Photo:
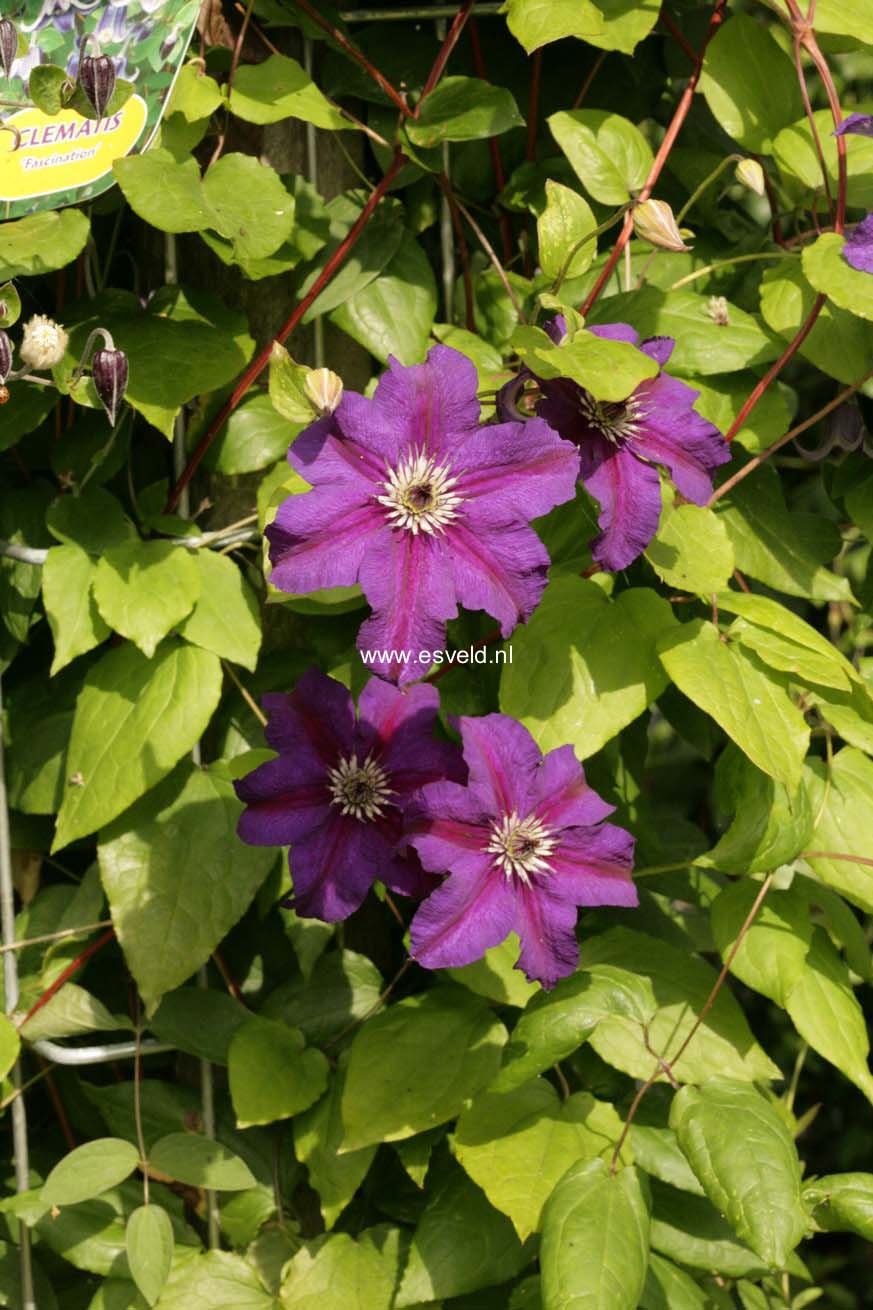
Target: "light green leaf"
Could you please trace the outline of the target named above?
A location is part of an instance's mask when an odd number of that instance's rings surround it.
[[[540,265],[545,276],[555,278],[561,273],[570,278],[581,276],[589,267],[597,251],[596,238],[589,239],[597,226],[595,218],[587,202],[575,191],[548,178],[546,184],[546,207],[537,219],[537,228]]]
[[[844,237],[836,233],[824,233],[811,244],[804,248],[802,261],[804,274],[814,289],[820,294],[827,295],[834,304],[862,319],[873,320],[873,284],[868,273],[853,268],[843,256]]]
[[[256,596],[237,565],[226,556],[204,549],[198,549],[192,558],[200,579],[199,594],[192,611],[178,630],[183,638],[221,657],[251,670],[256,667],[261,641],[260,615]]]
[[[20,1040],[17,1028],[5,1015],[0,1015],[0,1078],[5,1078],[17,1061],[20,1047]]]
[[[404,234],[396,252],[378,277],[337,306],[331,313],[331,321],[371,352],[380,362],[386,363],[392,354],[404,365],[422,362],[427,351],[437,305],[437,288],[431,264],[418,242],[409,234]]]
[[[529,54],[551,42],[571,36],[590,43],[597,43],[596,38],[604,38],[606,30],[603,16],[593,0],[506,0],[507,22],[509,29]]]
[[[520,950],[520,943],[516,933],[511,933],[502,943],[485,951],[483,958],[468,965],[447,970],[449,976],[475,993],[499,1004],[507,1004],[523,1008],[531,998],[541,993],[539,985],[527,981],[521,971],[516,967]]]
[[[824,761],[810,761],[806,774],[813,809],[818,818],[809,849],[845,856],[858,855],[867,860],[873,847],[873,814],[869,803],[873,791],[873,762],[857,749],[848,746],[834,756],[830,779]],[[810,866],[819,880],[840,893],[867,913],[873,912],[873,879],[870,867],[844,858],[830,859],[827,855],[808,860]]]
[[[177,113],[182,114],[187,122],[193,123],[212,115],[222,105],[222,93],[217,81],[205,73],[202,62],[198,60],[183,65],[174,83],[165,111],[167,118]]]
[[[322,1216],[327,1229],[331,1229],[354,1196],[369,1170],[378,1148],[374,1145],[339,1155],[343,1134],[341,1106],[346,1061],[342,1059],[339,1069],[331,1074],[327,1093],[314,1105],[294,1118],[293,1125],[295,1155],[307,1167],[310,1184],[318,1194]]]
[[[640,976],[651,987],[656,1005],[644,1028],[636,1016],[614,1014],[601,1019],[587,1040],[605,1061],[634,1078],[647,1079],[657,1068],[652,1049],[671,1063],[672,1073],[678,1082],[696,1083],[717,1075],[748,1081],[782,1076],[755,1040],[734,997],[723,987],[710,1008],[703,1014],[718,975],[699,958],[648,935],[621,927],[582,942],[580,964],[582,970],[608,965]],[[680,1060],[674,1057],[700,1016],[704,1019]]]
[[[524,123],[511,92],[503,87],[493,85],[477,78],[452,76],[443,78],[419,103],[415,118],[407,120],[406,131],[414,145],[427,148],[444,142],[473,140],[494,137]]]
[[[401,245],[405,232],[397,211],[389,202],[383,201],[369,219],[364,230],[344,260],[341,267],[304,315],[303,322],[307,323],[331,311],[370,284],[386,267]],[[306,295],[354,224],[359,219],[362,207],[350,197],[344,195],[335,198],[327,207],[330,223],[330,241],[319,253],[299,289],[299,296]]]
[[[641,1310],[706,1310],[710,1303],[704,1290],[683,1270],[664,1258],[652,1252],[650,1256],[645,1286],[639,1304]]]
[[[293,425],[299,431],[302,425],[311,423],[315,416],[312,404],[305,393],[304,386],[310,370],[306,366],[295,363],[286,348],[277,342],[273,342],[269,364],[269,399],[277,413],[288,423]]]
[[[42,593],[46,614],[55,644],[55,653],[49,674],[55,674],[77,656],[95,647],[108,637],[111,630],[101,617],[91,592],[97,565],[78,546],[66,545],[50,548],[42,571]]]
[[[139,1161],[139,1153],[135,1145],[119,1138],[108,1137],[94,1140],[72,1150],[51,1170],[42,1187],[40,1195],[43,1202],[51,1206],[67,1206],[91,1199],[115,1187],[132,1173]]]
[[[849,384],[861,379],[867,371],[873,347],[873,327],[850,311],[828,301],[821,311],[812,329],[799,348],[799,355],[836,380]],[[760,285],[761,313],[768,326],[787,341],[795,337],[812,310],[817,295],[805,277],[799,259],[786,259],[766,269]]]
[[[734,570],[733,548],[723,524],[711,510],[691,504],[683,504],[665,512],[656,535],[646,550],[645,555],[657,574],[668,586],[706,596],[725,587]]]
[[[804,970],[786,997],[786,1008],[798,1033],[809,1045],[843,1073],[873,1102],[873,1079],[868,1064],[869,1040],[864,1013],[851,985],[848,969],[822,927],[815,927]]]
[[[0,312],[0,328],[7,329],[18,321],[21,311],[21,300],[17,290],[11,281],[0,285],[0,304],[3,308]]]
[[[804,116],[780,132],[774,141],[773,153],[780,170],[790,179],[796,179],[806,189],[814,191],[822,187],[821,164],[809,120]],[[847,162],[847,202],[850,207],[870,208],[873,202],[873,143],[869,139],[854,135],[848,139]],[[813,112],[819,147],[822,153],[834,191],[838,184],[838,160],[837,141],[833,134],[833,119],[829,107]],[[869,102],[852,106],[855,111],[869,113],[871,106]],[[818,14],[815,24],[818,30]]]
[[[193,1133],[173,1133],[160,1139],[149,1149],[149,1164],[161,1173],[176,1181],[196,1187],[225,1191],[242,1190],[256,1186],[256,1180],[248,1167],[241,1158],[213,1139]]]
[[[5,221],[0,228],[0,283],[23,276],[33,276],[62,268],[78,256],[84,248],[90,234],[90,223],[85,213],[75,208],[69,208],[40,213],[13,221]]]
[[[724,1079],[710,1079],[701,1088],[683,1087],[675,1097],[669,1123],[711,1203],[723,1214],[739,1237],[771,1267],[781,1269],[804,1234],[808,1221],[801,1202],[801,1169],[794,1142],[784,1119],[761,1094],[748,1084]]]
[[[658,646],[660,657],[669,676],[690,700],[716,721],[758,768],[790,788],[798,786],[809,741],[809,729],[784,687],[752,654],[723,641],[714,625],[706,620],[694,620],[663,636]]]
[[[601,110],[571,110],[553,114],[547,121],[553,136],[585,188],[595,200],[607,205],[624,205],[644,184],[653,162],[651,149],[639,129],[622,116]]]
[[[351,1048],[346,1083],[342,1100],[342,1116],[345,1129],[344,1150],[354,1150],[376,1143],[403,1139],[453,1118],[468,1097],[490,1082],[498,1067],[507,1032],[483,1002],[458,985],[442,986],[405,999],[376,1015],[358,1030]]]
[[[609,1160],[623,1126],[614,1108],[586,1093],[578,1093],[561,1102],[555,1089],[542,1078],[537,1078],[507,1093],[481,1093],[460,1115],[453,1140],[453,1153],[470,1177],[482,1188],[492,1205],[509,1216],[521,1241],[541,1228],[543,1209],[556,1185],[571,1166],[600,1157]]]
[[[74,545],[90,554],[99,555],[110,548],[139,538],[136,529],[117,499],[103,487],[89,487],[80,496],[64,495],[55,500],[46,513],[46,525],[53,536],[63,544]]]
[[[858,1233],[868,1241],[873,1240],[873,1174],[855,1172],[826,1176],[809,1181],[804,1188],[804,1199],[813,1211],[814,1220],[822,1228],[828,1231],[848,1231]]]
[[[344,117],[324,95],[297,61],[282,54],[274,53],[260,64],[244,63],[237,69],[230,95],[230,110],[236,116],[251,123],[268,124],[291,118],[302,120],[324,130],[357,130],[354,123]]]
[[[664,689],[667,682],[656,653],[656,642],[677,625],[669,605],[649,589],[624,590],[615,602],[591,581],[564,576],[554,579],[530,622],[513,635],[514,663],[503,666],[500,691],[500,709],[523,722],[545,752],[570,742],[580,760],[592,755],[646,709]]]
[[[745,149],[757,152],[769,152],[779,131],[800,117],[804,109],[791,60],[766,26],[756,21],[751,15],[737,14],[724,23],[711,42],[705,56],[700,87],[715,118],[723,129]]]
[[[518,334],[519,355],[542,377],[562,376],[571,378],[599,401],[615,402],[625,399],[643,382],[656,376],[659,368],[654,361],[630,343],[600,337],[583,329],[574,333],[572,341],[555,347],[548,338],[535,350],[525,350],[523,338]]]
[[[632,55],[637,44],[647,36],[657,22],[659,11],[658,0],[635,0],[631,5],[625,0],[595,0],[596,7],[603,16],[604,30],[590,38],[590,43],[605,50],[616,50]]]
[[[182,984],[210,956],[224,936],[244,914],[274,860],[273,850],[245,845],[235,834],[242,807],[229,783],[193,765],[184,765],[158,789],[142,799],[132,811],[102,833],[97,855],[116,934],[149,1012],[153,1011],[163,994]]]
[[[815,26],[817,32],[848,36],[859,42],[870,44],[873,19],[873,3],[869,0],[820,0],[815,12]],[[777,0],[777,3],[785,7],[785,0]]]
[[[173,1260],[175,1240],[171,1221],[167,1213],[159,1204],[142,1205],[129,1216],[126,1227],[126,1243],[128,1263],[132,1279],[150,1307],[156,1303],[167,1281]]]
[[[572,1167],[559,1182],[545,1208],[540,1256],[544,1310],[636,1310],[644,1286],[648,1259],[650,1218],[648,1194],[644,1179],[632,1166],[611,1176],[607,1162],[598,1160]]]
[[[682,1265],[710,1273],[714,1271],[728,1277],[761,1276],[770,1272],[762,1259],[737,1240],[729,1226],[707,1199],[681,1191],[658,1181],[653,1181],[651,1186],[653,1202],[651,1237],[653,1249]]]
[[[247,395],[224,425],[204,461],[205,467],[229,475],[251,472],[267,468],[283,457],[302,424],[311,422],[314,417],[311,407],[307,407],[306,417],[291,423],[278,412],[269,395],[260,392]]]
[[[54,850],[109,823],[149,788],[165,776],[202,735],[220,698],[221,676],[219,660],[209,653],[182,644],[166,643],[150,661],[130,645],[111,649],[88,671],[78,698],[66,764],[68,784],[58,819]]]
[[[809,702],[814,705],[822,719],[831,725],[845,742],[869,753],[873,752],[873,697],[866,684],[856,683],[848,693],[833,690],[825,687],[809,686],[808,691]]]
[[[115,160],[113,170],[125,199],[137,215],[151,225],[163,231],[175,233],[199,231],[214,225],[214,217],[203,194],[199,165],[192,156],[179,163],[169,150],[154,148],[146,152]]]
[[[336,1234],[303,1246],[285,1268],[279,1297],[282,1310],[322,1310],[333,1301],[344,1310],[390,1310],[394,1288],[394,1271],[391,1265],[369,1241],[356,1242],[347,1234]]]
[[[282,1023],[254,1016],[238,1029],[231,1040],[229,1051],[229,1077],[231,1097],[239,1128],[243,1128],[289,1118],[311,1106],[323,1093],[327,1085],[328,1065],[325,1056],[314,1048],[305,1049],[305,1040],[301,1032]]]
[[[702,868],[714,868],[735,875],[769,871],[796,858],[801,851],[808,848],[815,817],[808,790],[803,779],[797,787],[789,789],[761,772],[737,748],[730,746],[720,757],[716,767],[716,781],[719,809],[731,813],[735,818],[712,850],[697,857],[694,863]]]
[[[201,575],[190,552],[167,541],[132,541],[107,550],[98,562],[94,578],[94,597],[102,617],[109,626],[139,647],[145,656],[151,658],[161,640],[189,614],[200,593]]]
[[[730,591],[720,593],[716,600],[720,610],[739,615],[749,626],[736,630],[738,639],[756,651],[764,661],[776,668],[795,673],[822,685],[845,691],[860,683],[860,676],[855,668],[827,638],[785,606],[772,598],[756,594]]]
[[[156,1310],[191,1310],[195,1307],[212,1310],[278,1310],[277,1300],[265,1290],[256,1270],[242,1256],[228,1252],[213,1250],[176,1263],[156,1306]]]
[[[756,380],[753,374],[736,373],[721,377],[717,376],[696,379],[694,384],[700,393],[694,406],[695,410],[724,433],[730,428],[755,385]],[[791,415],[788,400],[791,392],[777,384],[767,390],[744,422],[734,439],[735,443],[753,453],[765,449],[786,432],[790,425]]]
[[[222,156],[204,175],[202,185],[204,199],[213,216],[207,225],[232,242],[235,257],[243,260],[263,258],[275,252],[290,235],[294,224],[295,206],[294,196],[286,189],[276,172],[253,156],[235,153]]]
[[[398,1309],[476,1292],[512,1278],[525,1264],[522,1247],[508,1219],[491,1206],[482,1191],[455,1165],[432,1185],[426,1206],[417,1225],[394,1304]]]
[[[74,982],[69,982],[46,1003],[21,1029],[22,1034],[28,1042],[67,1037],[96,1032],[105,1033],[132,1027],[127,1017],[113,1015],[99,999]],[[44,989],[42,981],[39,990]]]

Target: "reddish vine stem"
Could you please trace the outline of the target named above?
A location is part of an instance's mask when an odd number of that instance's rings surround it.
[[[249,0],[243,12],[243,19],[234,45],[225,93],[229,100],[249,25],[251,20],[254,0]],[[225,115],[225,125],[219,136],[215,149],[209,163],[209,168],[220,158],[226,141],[228,121],[230,113],[229,108]]]
[[[41,995],[31,1007],[18,1027],[23,1028],[32,1017],[44,1007],[61,988],[92,957],[115,937],[115,928],[110,928],[80,954],[71,963]]]
[[[475,70],[478,77],[485,81],[489,81],[477,25],[475,17],[471,17],[468,26]],[[505,186],[505,175],[499,143],[497,137],[492,136],[487,139],[493,169],[496,189],[501,193]],[[504,262],[508,263],[513,256],[512,233],[509,217],[504,211],[498,215]]]
[[[530,161],[534,160],[538,122],[538,115],[543,55],[543,51],[541,47],[534,53],[529,98],[527,143],[526,148],[526,159]]]
[[[695,60],[695,65],[688,83],[681,97],[638,199],[641,203],[650,197],[690,110],[701,74],[704,57],[709,44],[724,19],[727,0],[717,0],[702,47]],[[633,209],[628,212],[621,232],[610,255],[580,311],[583,316],[588,314],[611,276],[633,232]]]
[[[248,389],[268,364],[274,344],[282,344],[299,324],[306,312],[332,279],[359,238],[371,216],[405,162],[405,157],[398,149],[387,172],[371,194],[354,225],[330,258],[308,293],[299,301],[278,333],[255,358],[245,371],[230,396],[209,425],[172,489],[163,513],[170,513],[174,511],[184,490],[188,485],[226,420],[236,407]]]
[[[306,0],[295,0],[296,6],[328,34],[377,84],[392,101],[405,117],[411,116],[411,112],[404,98],[384,76],[356,46],[337,28],[325,18]]]
[[[812,26],[806,25],[802,39],[802,44],[813,60],[826,92],[835,128],[841,124],[843,118],[838,94],[828,65],[818,45]],[[840,234],[844,231],[847,203],[847,161],[846,142],[844,137],[836,136],[838,167],[838,186],[834,230]]]
[[[460,36],[472,10],[475,0],[465,0],[452,22],[432,67],[424,84],[421,97],[412,115],[417,118],[420,103],[428,93],[433,90],[442,75],[449,58]]]
[[[803,34],[801,29],[795,25],[793,36],[793,49],[795,69],[807,119],[811,132],[814,147],[822,175],[825,192],[832,221],[835,217],[834,201],[826,162],[810,99],[802,62]]]
[[[594,81],[599,73],[606,59],[609,52],[605,50],[600,51],[584,81],[581,88],[574,101],[572,107],[574,110],[580,107],[586,98]]]
[[[731,966],[756,917],[772,883],[774,875],[770,872],[764,880],[735,941],[699,1014],[675,1055],[669,1062],[669,1068],[673,1071],[714,1004],[725,982]],[[667,1063],[666,1054],[656,1057],[658,1065],[652,1074],[638,1090],[632,1101],[620,1136],[613,1153],[610,1168],[612,1175],[616,1172],[618,1162],[640,1104],[662,1072],[662,1065]]]
[[[673,19],[667,10],[666,6],[662,6],[659,16],[660,21],[674,40],[680,47],[694,66],[697,61],[697,53]]]

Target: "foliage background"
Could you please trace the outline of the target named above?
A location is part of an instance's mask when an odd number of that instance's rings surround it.
[[[71,346],[50,387],[17,381],[0,413],[0,536],[44,555],[0,558],[6,759],[19,987],[5,952],[7,1019],[0,1030],[7,1169],[0,1303],[26,1306],[22,1252],[42,1308],[298,1310],[320,1304],[493,1310],[869,1305],[873,1196],[868,1039],[873,719],[869,666],[873,468],[863,445],[811,462],[800,453],[833,435],[831,412],[853,393],[868,414],[873,282],[840,259],[842,211],[857,222],[873,201],[873,145],[860,137],[836,147],[829,92],[845,113],[870,107],[872,0],[818,0],[805,21],[796,4],[509,0],[507,15],[345,25],[329,7],[258,0],[246,10],[210,5],[154,150],[117,165],[118,187],[86,207],[0,225],[0,281],[12,338],[18,314],[49,313],[68,326]],[[699,409],[734,439],[729,487],[704,511],[666,501],[659,535],[645,557],[615,578],[591,572],[592,507],[585,495],[538,524],[553,561],[550,589],[529,626],[513,635],[513,666],[454,668],[439,679],[443,715],[502,710],[523,720],[544,748],[569,742],[637,840],[641,908],[583,914],[581,971],[546,994],[514,972],[512,943],[448,977],[405,968],[404,925],[376,894],[343,926],[304,921],[276,904],[291,884],[282,857],[238,842],[232,780],[265,758],[257,695],[290,687],[312,663],[358,689],[366,677],[353,643],[363,606],[357,593],[288,599],[265,584],[259,533],[277,500],[303,489],[283,459],[295,430],[278,380],[266,390],[270,342],[281,335],[297,360],[334,366],[349,387],[366,388],[390,355],[412,364],[438,339],[472,356],[486,401],[511,374],[545,293],[601,322],[624,321],[679,341],[670,369],[700,388]],[[69,385],[88,332],[99,323],[131,357],[127,408],[111,433],[90,384]],[[657,251],[634,237],[626,205],[652,189],[695,231],[690,253]],[[47,1043],[129,1046],[111,1062],[70,1068]],[[449,634],[455,647],[495,643],[486,616],[465,613]],[[760,158],[769,188],[760,198],[734,180],[732,155]],[[437,90],[411,116],[432,71]]]

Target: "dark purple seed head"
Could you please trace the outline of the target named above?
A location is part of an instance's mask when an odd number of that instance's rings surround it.
[[[127,356],[123,351],[115,349],[102,349],[95,352],[91,362],[92,376],[97,394],[107,413],[111,426],[115,425],[118,410],[127,385],[129,369]]]
[[[87,56],[81,60],[79,72],[79,83],[85,95],[99,116],[103,116],[115,89],[116,78],[114,66],[111,59],[105,55]]]
[[[17,56],[18,44],[18,33],[14,24],[9,18],[3,18],[0,22],[0,63],[7,78],[11,77],[12,65]]]
[[[12,368],[12,347],[10,339],[5,331],[0,330],[0,384],[4,384]]]

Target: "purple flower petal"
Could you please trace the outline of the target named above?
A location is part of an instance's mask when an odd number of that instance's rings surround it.
[[[636,346],[639,341],[639,333],[629,325],[621,323],[594,325],[589,329],[594,335],[606,339],[629,343]]]
[[[551,989],[559,979],[575,972],[579,959],[579,950],[575,932],[577,913],[573,904],[551,894],[548,888],[521,886],[517,890],[517,907],[515,928],[522,942],[522,947],[517,967],[523,970],[529,982],[539,981],[545,990]]]
[[[604,801],[587,783],[582,767],[576,757],[572,746],[566,745],[550,751],[544,758],[537,774],[532,795],[536,816],[550,827],[590,826],[599,822],[613,812],[615,807]]]
[[[868,214],[857,226],[843,246],[842,255],[846,262],[857,271],[868,273],[873,272],[873,214]]]
[[[443,883],[417,910],[410,927],[410,955],[424,967],[431,969],[463,966],[481,958],[487,950],[501,943],[513,929],[516,914],[515,897],[511,885],[492,869],[490,859],[483,857],[476,876],[457,874]]]
[[[395,449],[407,447],[426,449],[432,454],[448,454],[463,436],[479,424],[480,408],[477,397],[478,375],[472,362],[459,352],[444,346],[436,346],[429,350],[425,364],[404,367],[392,358],[388,370],[381,378],[373,398],[373,405],[392,423],[395,433]]]
[[[609,446],[601,464],[583,479],[587,490],[596,498],[600,506],[598,521],[602,533],[592,542],[592,556],[605,569],[616,571],[627,567],[648,545],[658,528],[661,506],[660,478],[656,469],[640,460],[626,447]]]
[[[542,756],[529,731],[519,722],[503,714],[496,713],[480,717],[462,717],[457,721],[462,735],[464,758],[468,766],[470,786],[475,785],[488,797],[490,812],[496,817],[514,811],[523,816],[529,812]]]
[[[326,821],[292,846],[289,857],[294,896],[294,907],[299,915],[335,922],[345,918],[359,908],[375,880],[381,877],[393,854],[381,833],[373,826],[340,814],[335,808]]]
[[[280,505],[275,521],[266,527],[265,534],[270,544],[271,573],[270,580],[274,586],[293,594],[302,594],[337,586],[350,586],[356,584],[374,529],[381,531],[383,526],[378,508],[372,501],[352,505],[340,487],[332,489],[320,488],[289,498]]]
[[[461,471],[458,483],[458,493],[472,499],[484,498],[484,506],[505,522],[520,518],[527,522],[547,513],[555,506],[574,498],[579,471],[579,454],[571,442],[562,440],[544,419],[532,419],[523,423],[515,422],[480,428],[459,447],[458,455]],[[476,505],[469,505],[468,514],[475,514]]]
[[[352,749],[355,715],[351,694],[345,686],[314,668],[303,674],[292,693],[269,693],[262,698],[262,703],[269,716],[265,734],[268,744],[279,752],[306,755],[311,748],[322,765],[332,765],[340,752]]]
[[[323,776],[314,777],[300,768],[297,760],[280,757],[266,762],[235,784],[236,794],[248,806],[240,817],[238,831],[240,838],[252,845],[285,846],[328,818],[330,808],[329,799]]]
[[[712,493],[712,469],[730,461],[730,449],[719,430],[690,408],[699,393],[676,379],[663,374],[640,388],[638,393],[651,408],[641,421],[640,431],[631,444],[634,452],[651,461],[667,466],[678,490],[689,500],[698,505],[705,505]]]
[[[624,830],[612,824],[602,824],[597,827],[567,829],[562,833],[560,845],[553,856],[554,873],[549,881],[555,893],[570,900],[577,906],[618,905],[634,906],[638,904],[638,892],[631,878],[634,847],[634,838]]]
[[[533,530],[524,525],[512,524],[495,531],[474,523],[454,524],[450,532],[452,550],[451,564],[454,589],[461,603],[469,610],[482,609],[499,621],[502,635],[508,637],[518,622],[527,620],[539,603],[547,582],[549,559],[547,551]]]
[[[379,763],[391,776],[393,793],[400,804],[420,787],[443,778],[461,780],[467,775],[460,752],[454,744],[431,739],[439,707],[439,695],[436,687],[422,683],[410,687],[402,692],[392,685],[377,678],[371,678],[359,696],[359,731],[365,725],[372,730]]]
[[[644,340],[640,346],[640,350],[647,355],[662,367],[667,363],[675,350],[676,342],[674,338],[667,336],[656,336]]]
[[[445,623],[457,615],[457,607],[444,538],[385,529],[380,538],[380,549],[370,551],[363,560],[360,571],[361,586],[374,612],[360,628],[357,647],[363,652],[386,652],[392,657],[386,661],[370,660],[368,666],[381,676],[403,684],[422,675],[428,669],[417,666],[417,654],[423,650],[441,649],[445,643]],[[410,656],[408,663],[403,660],[404,651]]]
[[[364,442],[370,427],[365,426],[362,432],[362,440],[349,441],[340,425],[344,414],[351,422],[359,414],[355,401],[364,398],[345,394],[336,412],[313,423],[298,435],[288,451],[288,459],[293,468],[312,485],[319,483],[335,486],[358,486],[351,494],[358,502],[368,495],[372,480],[382,475],[384,460],[381,454],[369,450]]]
[[[847,116],[833,132],[833,136],[841,136],[852,134],[873,137],[873,116],[856,112]]]
[[[418,853],[424,868],[438,875],[448,872],[469,877],[477,875],[491,835],[489,816],[492,812],[492,797],[488,789],[474,783],[463,787],[454,782],[441,782],[427,785],[412,802],[406,813],[408,840]]]

